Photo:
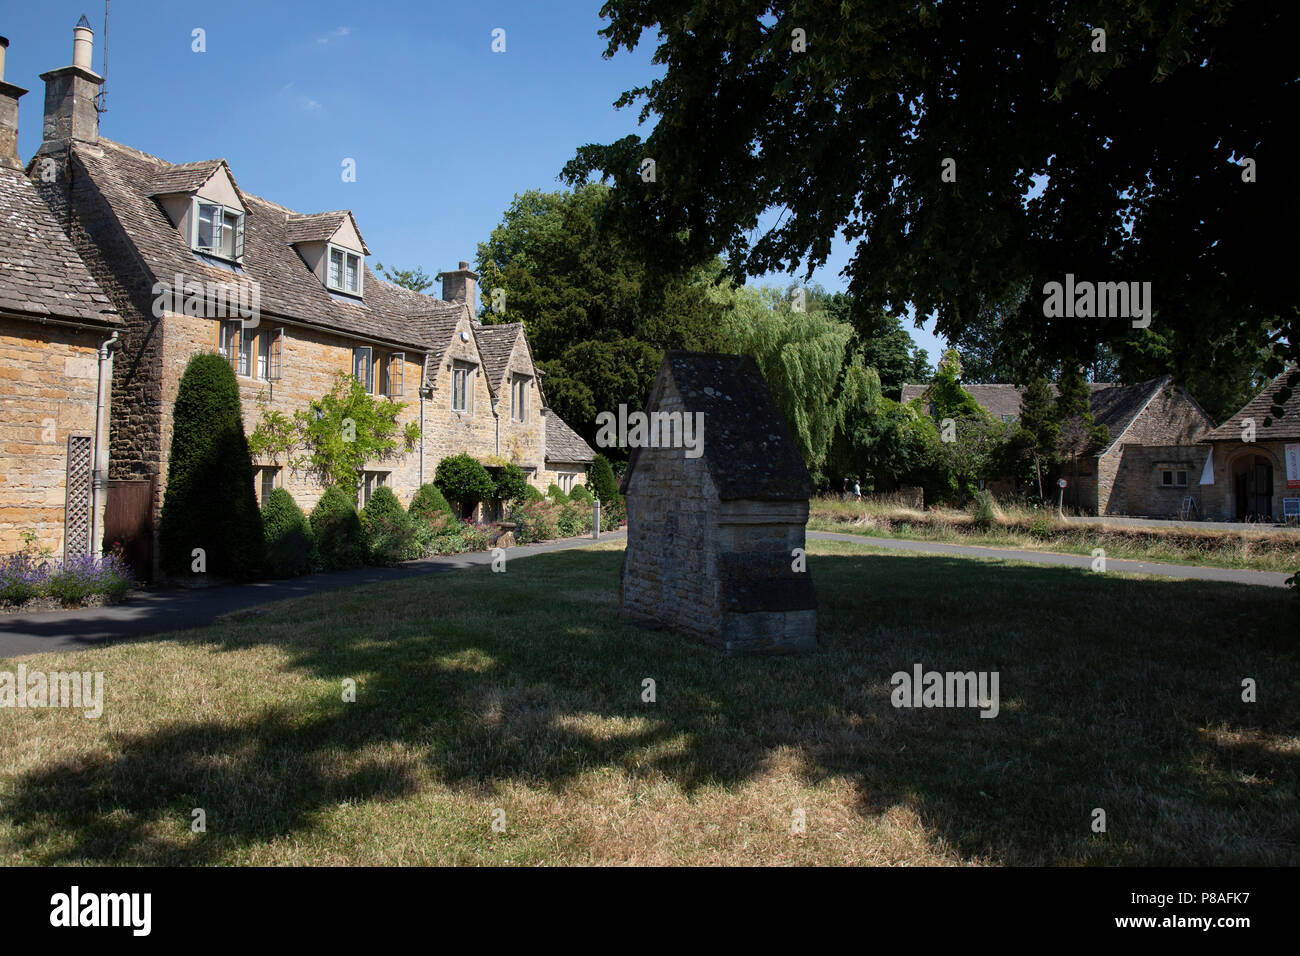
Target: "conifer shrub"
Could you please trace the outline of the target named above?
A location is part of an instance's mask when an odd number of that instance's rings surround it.
[[[588,481],[592,492],[604,504],[610,503],[619,498],[618,484],[615,478],[609,461],[603,455],[597,454],[593,460]]]
[[[416,521],[428,524],[432,522],[436,514],[444,514],[449,517],[454,517],[454,511],[440,489],[434,483],[426,483],[418,489],[412,499],[407,513]]]
[[[349,492],[337,486],[331,486],[322,496],[310,516],[311,531],[321,563],[327,570],[336,570],[358,567],[365,563],[364,538],[360,520]]]
[[[360,516],[366,555],[370,563],[378,565],[392,565],[418,556],[416,530],[410,517],[392,490],[382,486],[375,489]]]
[[[277,487],[268,496],[262,507],[262,516],[266,545],[266,573],[272,577],[291,577],[309,573],[312,569],[315,555],[310,524],[307,517],[287,490]]]
[[[164,573],[179,577],[194,576],[195,551],[200,549],[207,574],[239,580],[256,576],[262,569],[266,541],[254,489],[253,468],[244,431],[238,382],[228,360],[214,353],[200,353],[190,359],[181,380],[173,408],[173,432],[168,464],[168,477],[159,524],[160,565]]]

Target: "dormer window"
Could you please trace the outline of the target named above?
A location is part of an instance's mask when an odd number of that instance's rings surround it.
[[[363,272],[360,255],[351,251],[331,244],[329,250],[327,285],[332,290],[358,296],[362,295]]]
[[[219,257],[236,262],[242,258],[244,250],[245,214],[237,209],[196,198],[194,219],[195,225],[192,248],[198,252]]]

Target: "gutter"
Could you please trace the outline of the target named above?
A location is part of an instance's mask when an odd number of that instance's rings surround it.
[[[113,370],[113,352],[119,337],[119,332],[115,329],[109,338],[100,343],[98,350],[98,369],[97,400],[93,452],[93,470],[92,474],[90,540],[88,550],[91,555],[103,555],[99,514],[106,494],[109,458],[105,431]]]

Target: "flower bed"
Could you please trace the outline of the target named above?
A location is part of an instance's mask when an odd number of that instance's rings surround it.
[[[89,604],[116,603],[121,600],[134,582],[132,573],[118,555],[84,556],[59,559],[23,551],[0,558],[0,605],[8,607],[81,607]]]

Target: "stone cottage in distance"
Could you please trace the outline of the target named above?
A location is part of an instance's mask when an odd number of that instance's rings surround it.
[[[467,453],[488,464],[512,461],[539,487],[585,483],[593,452],[549,408],[522,324],[482,325],[477,314],[476,275],[465,261],[441,275],[441,299],[417,293],[381,280],[365,265],[369,249],[348,210],[303,214],[243,190],[222,158],[175,164],[100,136],[96,99],[102,80],[91,68],[92,30],[83,18],[74,31],[74,64],[41,75],[46,84],[44,139],[26,174],[121,319],[119,350],[113,369],[108,496],[142,491],[151,526],[161,509],[172,430],[172,407],[184,366],[195,352],[218,351],[229,359],[240,383],[246,430],[260,422],[264,408],[290,415],[331,389],[337,372],[353,374],[371,393],[405,403],[398,425],[418,424],[420,438],[413,452],[365,467],[359,505],[380,485],[391,487],[405,504],[447,455]],[[276,487],[287,488],[304,509],[310,509],[325,489],[280,461],[256,461],[259,500]]]
[[[645,404],[648,415],[703,415],[701,453],[694,458],[662,436],[670,430],[650,424],[652,447],[634,447],[621,486],[627,502],[628,538],[620,576],[620,599],[623,613],[635,622],[685,631],[731,653],[792,653],[816,648],[816,599],[806,565],[800,569],[796,549],[803,549],[812,482],[797,446],[752,356],[668,351]]]
[[[1193,397],[1167,375],[1132,385],[1091,383],[1090,410],[1096,423],[1108,426],[1110,439],[1106,446],[1078,459],[1078,475],[1067,465],[1065,506],[1096,515],[1178,516],[1184,498],[1196,492],[1196,477],[1204,457],[1204,448],[1199,444],[1215,425]],[[1023,389],[1009,384],[963,384],[963,388],[994,418],[1008,424],[1018,420]],[[919,400],[924,410],[928,385],[904,385],[901,398],[903,403]]]

